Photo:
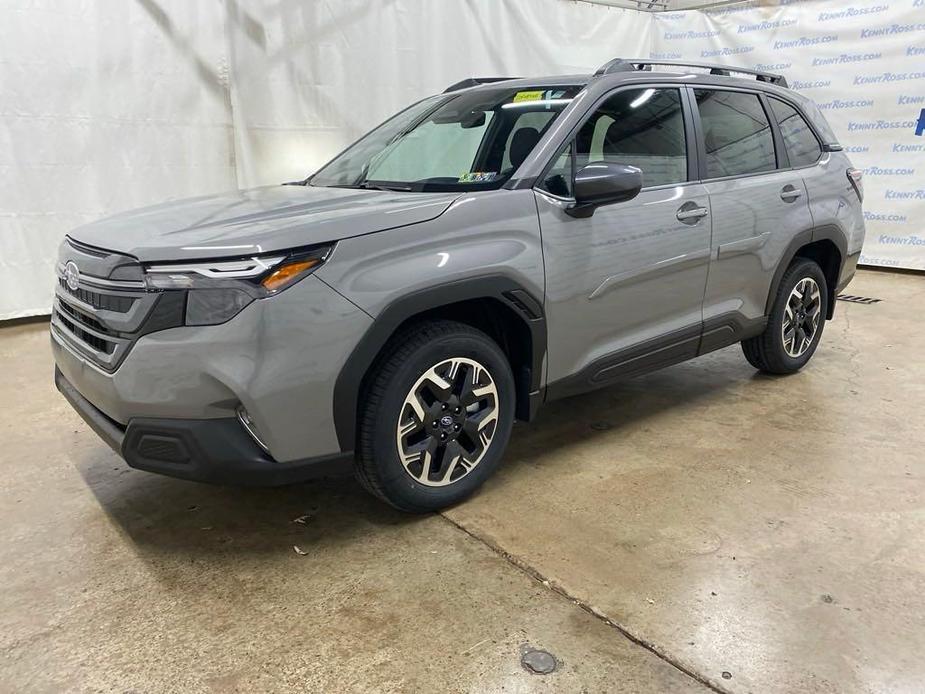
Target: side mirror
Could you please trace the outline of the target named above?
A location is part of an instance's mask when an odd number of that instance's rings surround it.
[[[596,207],[631,200],[639,194],[643,183],[641,169],[629,165],[601,162],[593,162],[580,169],[575,175],[574,190],[575,204],[565,211],[573,217],[588,217],[592,215]]]

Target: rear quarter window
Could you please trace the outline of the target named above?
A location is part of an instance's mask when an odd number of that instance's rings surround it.
[[[791,167],[801,167],[811,165],[818,161],[822,153],[822,149],[815,135],[806,121],[795,108],[784,102],[772,97],[770,99],[771,107],[783,138]]]

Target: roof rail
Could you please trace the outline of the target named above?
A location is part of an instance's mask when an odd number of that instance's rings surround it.
[[[519,79],[514,77],[471,77],[453,84],[445,89],[443,93],[447,93],[484,84]]]
[[[640,59],[630,59],[616,58],[606,63],[595,72],[595,76],[630,71],[650,71],[653,65],[662,66],[692,67],[708,69],[710,74],[729,76],[733,73],[755,76],[756,80],[773,84],[783,87],[788,87],[787,79],[779,74],[749,69],[709,63],[703,63],[674,60]]]

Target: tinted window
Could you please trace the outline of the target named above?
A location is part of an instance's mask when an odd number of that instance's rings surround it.
[[[591,162],[602,161],[636,166],[643,171],[643,185],[647,187],[684,182],[687,178],[687,160],[683,117],[679,89],[639,89],[622,91],[607,99],[582,127],[576,138],[577,169]]]
[[[557,196],[569,198],[573,196],[573,163],[571,141],[564,148],[556,158],[539,187]]]
[[[771,98],[770,101],[773,114],[779,125],[789,157],[790,165],[794,167],[807,166],[815,163],[821,155],[822,151],[818,141],[805,120],[793,107],[777,99]]]
[[[775,170],[776,163],[772,132],[767,116],[757,95],[723,90],[699,90],[695,91],[702,123],[707,157],[707,176],[711,178],[740,175]]]

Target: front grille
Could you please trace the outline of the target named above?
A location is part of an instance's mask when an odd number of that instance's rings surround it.
[[[62,244],[58,267],[58,277],[52,321],[52,331],[57,340],[71,351],[109,372],[115,371],[139,338],[149,333],[183,325],[185,312],[186,295],[185,291],[146,291],[143,281],[143,270],[136,259],[121,254],[84,246],[69,239]],[[64,275],[70,262],[78,266],[76,288],[68,287]]]
[[[116,344],[99,337],[85,330],[79,325],[67,318],[61,311],[57,311],[56,316],[59,322],[73,334],[73,335],[96,351],[108,355],[113,354]]]
[[[63,277],[58,279],[60,288],[65,292],[86,304],[98,309],[122,313],[126,313],[131,309],[135,302],[135,298],[102,293],[79,287],[75,290],[70,289],[67,285],[66,281]]]
[[[60,302],[58,306],[59,310],[67,314],[67,318],[99,332],[115,335],[114,331],[111,331],[95,319],[82,313],[64,302]]]

